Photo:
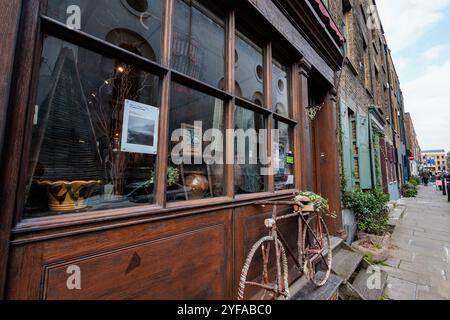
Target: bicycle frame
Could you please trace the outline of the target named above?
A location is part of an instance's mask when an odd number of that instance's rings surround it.
[[[301,259],[303,258],[302,245],[302,234],[304,225],[307,225],[307,219],[314,212],[308,211],[303,211],[304,207],[305,206],[301,207],[300,211],[295,211],[294,213],[278,216],[278,211],[277,209],[279,205],[299,205],[291,201],[263,201],[255,204],[264,206],[269,205],[273,207],[272,213],[272,217],[270,219],[266,219],[264,223],[265,223],[266,227],[270,229],[270,236],[274,237],[274,239],[280,240],[287,251],[296,264],[299,271],[302,271],[303,267]],[[277,227],[277,222],[289,219],[294,217],[298,217],[298,243],[297,243],[299,251],[298,253],[298,257],[296,257],[288,243],[282,234]],[[279,259],[279,254],[276,254],[277,262]]]
[[[271,218],[265,220],[264,223],[269,230],[269,235],[261,239],[255,244],[250,252],[242,271],[239,293],[239,299],[243,299],[246,285],[256,286],[265,290],[262,298],[264,299],[268,291],[274,293],[276,297],[284,296],[285,298],[289,298],[288,270],[286,251],[296,264],[299,272],[304,274],[312,281],[316,283],[313,279],[315,265],[318,258],[322,259],[329,270],[332,262],[328,263],[324,256],[324,249],[321,223],[324,223],[319,212],[315,211],[314,207],[310,205],[306,206],[300,203],[292,201],[262,201],[254,203],[255,205],[272,206],[272,213]],[[297,217],[298,227],[298,238],[297,243],[298,249],[297,256],[291,248],[281,232],[278,228],[277,222]],[[263,264],[262,283],[245,281],[254,255],[257,249],[261,249]],[[271,243],[274,244],[276,260],[276,282],[272,286],[269,280],[269,269],[268,271]],[[294,212],[278,216],[278,206],[283,205],[294,206]],[[310,248],[306,245],[311,240],[317,242],[317,247]],[[311,227],[310,223],[317,216],[317,227]]]

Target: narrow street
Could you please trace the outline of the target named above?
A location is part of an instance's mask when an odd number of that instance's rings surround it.
[[[425,300],[450,299],[450,204],[441,192],[437,191],[433,184],[427,187],[420,186],[418,198],[401,200],[406,206],[406,211],[398,223],[392,238],[390,250],[390,258],[382,268],[389,273],[388,283],[387,298],[395,300]]]

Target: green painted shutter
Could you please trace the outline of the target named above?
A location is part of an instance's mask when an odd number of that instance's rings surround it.
[[[373,129],[371,117],[370,120],[370,125],[369,123],[370,131],[370,135],[372,143],[371,148],[371,153],[372,169],[374,182],[373,183],[374,186],[382,186],[381,160],[380,139],[378,132],[375,132],[377,131]]]
[[[349,124],[349,118],[348,109],[345,102],[341,101],[340,105],[340,109],[342,137],[342,150],[343,172],[346,182],[346,187],[345,191],[351,191],[353,188],[352,162],[352,153],[351,130]]]
[[[370,138],[369,133],[370,126],[369,125],[369,119],[368,114],[361,112],[357,114],[357,140],[359,160],[360,185],[362,189],[372,189],[372,177],[371,156],[369,138]]]

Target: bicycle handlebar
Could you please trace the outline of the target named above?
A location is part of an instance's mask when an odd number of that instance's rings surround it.
[[[304,204],[293,201],[258,201],[254,203],[256,204],[254,205],[273,205],[271,206],[278,205],[297,205],[303,208],[304,206]]]

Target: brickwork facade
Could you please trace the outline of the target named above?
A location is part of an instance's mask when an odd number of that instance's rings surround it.
[[[347,183],[347,189],[362,187],[363,188],[374,187],[382,183],[385,191],[396,197],[401,184],[409,173],[409,166],[406,155],[406,131],[404,125],[404,110],[399,78],[396,71],[374,0],[339,0],[335,1],[324,1],[336,23],[345,37],[346,62],[342,71],[339,94],[343,143],[341,147],[343,155],[343,176],[353,183]],[[369,130],[370,157],[364,157],[364,143],[360,141],[362,130]],[[372,184],[365,184],[363,176],[367,170],[371,171]],[[365,117],[369,120],[369,126],[363,127]],[[347,148],[351,148],[351,155],[347,154]],[[351,165],[346,165],[347,161],[351,161]]]

